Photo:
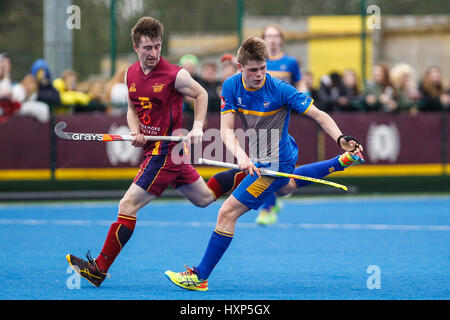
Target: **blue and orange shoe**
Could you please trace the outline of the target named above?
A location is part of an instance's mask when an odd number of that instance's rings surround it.
[[[187,271],[181,272],[173,272],[169,270],[165,272],[165,274],[171,282],[180,287],[188,290],[203,291],[208,291],[208,280],[199,279],[198,274],[194,268],[190,268],[185,265]]]
[[[364,163],[364,161],[365,161],[361,152],[356,153],[358,154],[353,155],[349,152],[345,152],[339,157],[339,161],[342,167],[348,167],[354,165],[358,165]]]

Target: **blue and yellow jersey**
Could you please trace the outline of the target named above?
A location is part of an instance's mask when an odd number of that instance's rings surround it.
[[[232,112],[238,115],[241,119],[244,127],[245,133],[249,139],[249,154],[251,159],[256,162],[265,163],[282,163],[286,162],[297,161],[298,153],[298,148],[294,140],[288,133],[290,114],[291,110],[300,114],[304,114],[312,104],[313,100],[286,82],[273,77],[267,73],[263,85],[257,89],[250,89],[246,87],[242,74],[240,73],[229,78],[223,83],[222,96],[221,114]]]
[[[299,66],[297,60],[293,57],[283,53],[278,54],[280,55],[275,56],[271,56],[266,60],[267,66],[267,70],[272,76],[285,81],[293,85],[301,79],[301,75]]]

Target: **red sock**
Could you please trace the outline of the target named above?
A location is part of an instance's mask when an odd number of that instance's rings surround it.
[[[112,224],[107,235],[104,245],[99,255],[95,261],[98,267],[102,272],[106,273],[123,247],[127,242],[130,238],[134,230],[137,218],[120,214],[117,221]]]

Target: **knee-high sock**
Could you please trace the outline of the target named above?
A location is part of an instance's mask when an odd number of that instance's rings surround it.
[[[137,218],[120,214],[119,213],[118,220],[111,225],[101,252],[95,261],[97,265],[102,272],[106,273],[112,264],[119,253],[125,245],[130,238],[134,230]]]
[[[215,229],[212,234],[204,255],[199,265],[195,268],[198,273],[198,277],[205,280],[208,279],[212,271],[223,255],[229,246],[233,238],[234,234],[225,232]]]
[[[231,192],[235,189],[246,176],[243,172],[237,169],[230,169],[216,174],[208,180],[207,184],[214,194],[216,200],[224,194]]]
[[[300,166],[295,169],[293,173],[299,175],[311,177],[320,179],[335,171],[341,171],[345,168],[340,164],[338,155],[337,157],[330,159],[318,162],[308,164]],[[297,188],[311,184],[312,182],[304,180],[295,179],[296,185],[297,183]]]

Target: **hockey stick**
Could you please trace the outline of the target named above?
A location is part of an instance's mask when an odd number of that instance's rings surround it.
[[[56,124],[55,129],[54,129],[57,136],[62,139],[80,141],[95,141],[99,142],[116,141],[131,141],[134,137],[131,135],[115,135],[111,134],[91,133],[81,133],[67,132],[63,131],[67,126],[65,122],[60,122]],[[171,141],[175,142],[187,140],[187,137],[177,136],[145,136],[145,140],[150,141]]]
[[[309,177],[292,174],[290,174],[269,170],[263,168],[259,168],[262,175],[265,175],[277,177],[283,177],[304,180],[327,185],[342,189],[348,192],[348,188],[344,185],[325,180]],[[217,161],[201,158],[199,158],[199,164],[204,164],[209,165],[229,168],[234,169],[239,169],[239,165],[233,164]]]

